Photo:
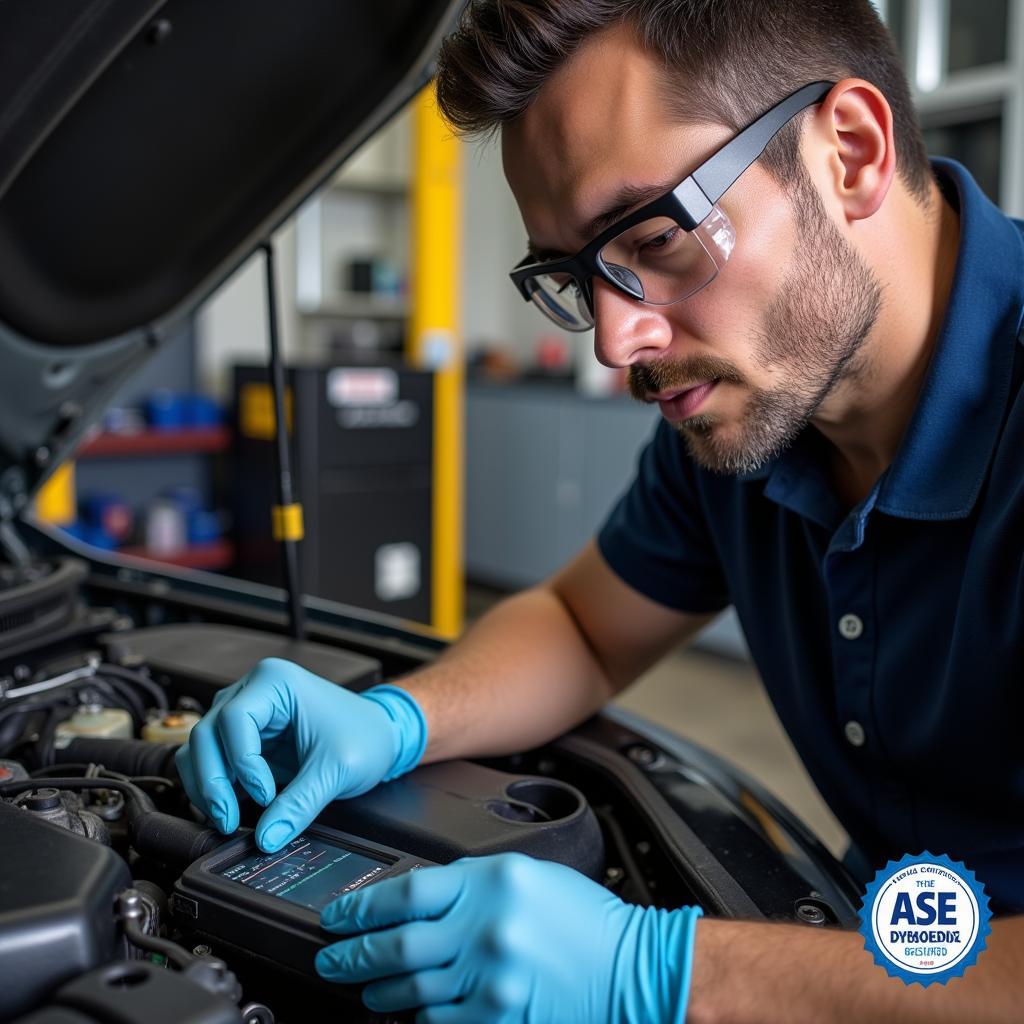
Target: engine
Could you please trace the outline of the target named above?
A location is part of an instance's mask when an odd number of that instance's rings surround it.
[[[262,657],[288,657],[340,685],[361,689],[380,680],[381,664],[365,655],[243,627],[179,622],[139,628],[124,615],[84,610],[75,593],[76,576],[56,569],[7,577],[8,591],[35,590],[21,618],[8,620],[18,639],[4,649],[5,674],[0,681],[0,831],[4,852],[0,888],[0,1021],[238,1021],[258,1024],[301,1015],[348,1021],[381,1020],[362,1005],[358,993],[322,982],[311,968],[316,948],[330,939],[314,923],[265,895],[275,887],[257,884],[255,895],[236,881],[254,874],[294,884],[308,880],[310,851],[342,851],[349,874],[360,864],[379,872],[513,849],[564,862],[600,880],[607,874],[601,825],[581,792],[564,781],[463,762],[428,766],[357,799],[331,805],[285,863],[256,851],[245,827],[228,839],[206,825],[185,797],[174,767],[174,754],[219,690],[237,680]],[[53,585],[62,589],[61,617],[33,614],[41,600],[55,607]],[[244,826],[253,826],[260,810],[239,790]],[[198,869],[208,856],[224,866],[223,875]],[[316,888],[330,893],[318,866]],[[74,620],[85,614],[89,629]]]
[[[284,619],[231,582],[200,585],[118,569],[105,573],[61,556],[0,572],[0,1022],[41,1024],[267,1022],[325,1018],[345,1024],[386,1020],[365,1009],[358,992],[320,980],[311,967],[317,949],[332,939],[320,930],[318,909],[341,892],[402,871],[474,855],[516,851],[570,865],[634,904],[670,908],[698,902],[708,914],[798,922],[810,927],[851,926],[856,922],[856,885],[801,824],[755,782],[696,746],[622,710],[607,710],[542,749],[500,759],[427,765],[358,798],[331,803],[307,831],[274,856],[256,849],[251,832],[261,810],[239,788],[242,828],[228,838],[208,826],[185,797],[173,755],[219,692],[265,658],[285,658],[356,692],[425,664],[441,648],[397,627],[331,614],[310,626],[315,641],[294,642],[281,632]]]

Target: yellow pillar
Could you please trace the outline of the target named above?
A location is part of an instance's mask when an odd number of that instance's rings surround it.
[[[407,354],[415,365],[435,371],[434,398],[432,592],[432,626],[442,635],[453,638],[461,631],[463,620],[463,425],[464,357],[459,326],[461,224],[460,219],[461,145],[440,118],[432,84],[415,99],[413,115],[413,167],[411,201],[411,316]]]

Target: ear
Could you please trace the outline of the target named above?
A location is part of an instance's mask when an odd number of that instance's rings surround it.
[[[813,121],[812,144],[824,157],[833,197],[850,221],[865,219],[877,212],[890,189],[896,168],[896,157],[892,112],[883,94],[873,85],[861,79],[850,78],[838,82],[822,103]]]

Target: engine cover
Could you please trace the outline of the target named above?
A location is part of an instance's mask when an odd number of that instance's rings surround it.
[[[113,958],[119,939],[113,907],[117,893],[132,884],[126,862],[108,847],[71,833],[0,799],[0,974],[3,978],[0,1020],[7,1020],[43,1002],[60,985]]]

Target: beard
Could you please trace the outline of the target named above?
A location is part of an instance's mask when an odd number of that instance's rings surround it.
[[[704,355],[630,366],[628,376],[629,393],[639,401],[652,402],[648,395],[711,380],[744,386],[750,394],[738,423],[730,429],[715,414],[697,414],[674,425],[684,439],[694,461],[711,472],[730,474],[750,473],[783,452],[804,429],[831,390],[854,371],[854,359],[876,323],[881,306],[882,288],[875,275],[832,223],[810,178],[802,174],[793,195],[799,238],[795,259],[753,336],[753,353],[758,366],[785,369],[785,383],[772,389],[754,387],[726,360]]]

